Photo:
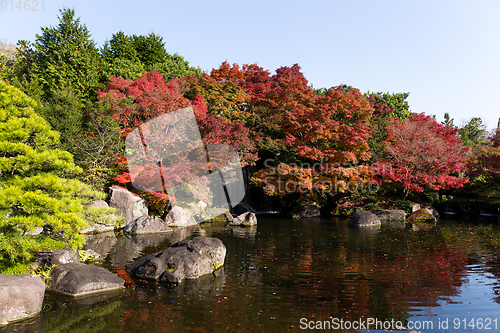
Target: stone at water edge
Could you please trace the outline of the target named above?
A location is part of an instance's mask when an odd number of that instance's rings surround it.
[[[123,287],[125,281],[120,278],[106,269],[101,267],[87,265],[80,263],[59,264],[50,271],[50,275],[51,279],[47,281],[47,287],[49,291],[58,293],[74,297],[83,296],[117,289]]]
[[[184,227],[188,226],[197,225],[197,223],[192,215],[181,207],[179,206],[174,206],[169,212],[165,218],[165,221],[169,227]]]
[[[351,218],[348,223],[349,225],[366,227],[364,226],[374,226],[381,225],[381,221],[379,217],[371,212],[359,209],[357,209]]]
[[[43,268],[46,264],[49,268],[53,265],[65,264],[70,263],[74,263],[78,262],[78,255],[75,251],[65,250],[54,250],[50,251],[46,251],[38,252],[36,257],[32,266],[35,271],[40,268]]]
[[[424,206],[426,207],[422,207],[425,209],[436,218],[436,219],[440,217],[439,213],[434,207],[430,206]]]
[[[227,211],[223,213],[224,217],[226,218],[227,222],[232,222],[234,218],[232,214],[228,211]]]
[[[316,206],[304,206],[306,207],[301,207],[296,210],[292,215],[292,218],[296,219],[301,218],[309,218],[320,217],[321,215],[320,209]]]
[[[381,222],[398,221],[404,221],[406,215],[404,210],[379,209],[375,209],[377,210],[371,210],[370,212],[378,216],[381,221]]]
[[[185,279],[195,279],[203,275],[211,273],[225,264],[226,248],[220,239],[215,238],[203,237],[197,237],[192,239],[181,241],[162,251],[153,254],[126,265],[125,270],[132,276],[147,279],[152,279],[174,283],[178,283]]]
[[[116,214],[125,218],[124,224],[126,224],[135,219],[139,217],[148,215],[148,207],[146,201],[140,197],[124,188],[117,186],[112,186],[109,191],[110,201],[109,206],[116,209]]]
[[[164,233],[173,232],[173,229],[169,227],[167,223],[158,217],[142,216],[130,222],[124,227],[123,231],[127,233],[136,234]]]
[[[257,219],[255,213],[250,212],[246,212],[234,218],[233,219],[229,224],[231,226],[241,226],[248,227],[257,225]]]
[[[29,318],[38,314],[42,308],[45,291],[45,284],[40,276],[30,274],[18,275],[14,275],[0,274],[0,327],[9,323]]]
[[[413,224],[422,223],[426,224],[430,223],[431,224],[435,224],[437,220],[437,219],[429,210],[425,208],[421,208],[421,209],[413,213],[408,217],[408,221]]]

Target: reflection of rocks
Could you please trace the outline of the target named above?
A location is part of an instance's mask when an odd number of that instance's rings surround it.
[[[226,247],[219,238],[197,237],[192,239],[179,242],[164,250],[153,254],[126,265],[125,269],[129,274],[140,278],[153,279],[174,283],[178,283],[185,279],[196,279],[203,275],[211,273],[224,265],[226,253]]]
[[[42,333],[46,332],[44,317],[44,313],[40,312],[39,314],[34,317],[19,322],[15,322],[3,327],[0,327],[0,333],[14,333],[12,332],[19,333]]]
[[[395,220],[393,221],[388,221],[382,222],[382,224],[385,228],[386,225],[387,227],[403,229],[406,227],[406,222],[403,220]]]
[[[178,294],[178,301],[191,300],[201,300],[210,301],[221,295],[226,281],[224,267],[221,268],[213,272],[213,274],[206,274],[194,280],[184,280],[177,284],[165,284],[164,282],[137,280],[137,288],[143,292],[150,294],[155,298],[160,297],[167,297],[171,298],[173,294]]]
[[[173,244],[186,239],[192,236],[192,235],[196,229],[196,227],[192,226],[193,227],[179,228],[174,229],[174,232],[169,234],[168,236],[171,243],[172,244]]]
[[[382,228],[380,224],[379,225],[375,225],[368,228],[351,228],[351,232],[355,237],[357,242],[370,241],[368,240],[374,239],[378,237]]]
[[[436,224],[436,222],[421,222],[417,223],[412,223],[412,230],[415,231],[425,230],[433,228]]]
[[[50,301],[54,309],[54,310],[65,309],[79,308],[89,306],[109,299],[117,296],[121,294],[123,290],[117,289],[102,293],[79,297],[71,297],[59,294],[47,293],[46,300]]]
[[[255,239],[255,238],[257,231],[257,227],[255,226],[248,227],[232,226],[234,227],[230,227],[232,236],[236,238],[243,239]]]
[[[41,311],[45,290],[45,285],[41,277],[32,274],[14,275],[0,274],[0,326],[5,325],[11,322],[29,318],[36,315]]]
[[[140,234],[163,233],[171,232],[174,230],[169,227],[165,221],[158,217],[142,216],[133,220],[126,225],[123,230],[124,232],[134,234]]]
[[[98,293],[116,289],[123,287],[124,281],[104,268],[78,263],[71,263],[58,265],[50,271],[50,278],[47,287],[50,291],[75,297]]]
[[[114,232],[105,233],[96,235],[86,235],[86,243],[83,248],[92,250],[100,254],[101,258],[106,258],[114,246],[118,242]]]
[[[374,214],[371,212],[359,209],[357,209],[351,218],[348,223],[349,225],[365,227],[366,226],[374,226],[381,225],[381,221],[378,216]]]
[[[119,240],[109,254],[109,259],[113,267],[124,267],[127,263],[144,255],[143,251],[149,247],[156,247],[164,243],[169,241],[169,237],[172,233],[166,234],[152,234],[130,235],[125,235],[124,238]]]

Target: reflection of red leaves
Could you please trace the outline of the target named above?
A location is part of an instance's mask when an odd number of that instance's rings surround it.
[[[122,269],[119,269],[115,271],[115,273],[116,275],[121,278],[125,281],[125,286],[136,286],[136,284],[131,277],[126,271]]]

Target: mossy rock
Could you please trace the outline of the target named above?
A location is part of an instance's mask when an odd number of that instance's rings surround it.
[[[435,216],[428,210],[424,208],[422,208],[411,214],[408,219],[409,222],[415,224],[432,224],[436,223],[437,220]]]

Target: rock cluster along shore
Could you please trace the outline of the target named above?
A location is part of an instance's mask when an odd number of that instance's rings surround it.
[[[403,222],[402,227],[407,220],[410,224],[427,223],[435,223],[440,215],[435,208],[428,206],[422,208],[417,203],[412,208],[412,212],[407,219],[405,212],[402,210],[378,209],[369,211],[361,209],[356,209],[348,222],[349,225],[362,227],[377,226],[386,223],[390,224],[396,222]]]
[[[0,326],[32,317],[41,312],[45,291],[73,297],[85,296],[119,289],[124,286],[124,280],[104,268],[80,263],[80,259],[97,258],[106,254],[87,249],[77,252],[67,250],[45,251],[39,253],[33,264],[33,270],[50,268],[46,282],[40,276],[32,274],[20,275],[10,275],[0,274]],[[226,246],[217,238],[198,237],[193,239],[177,242],[169,248],[126,265],[126,270],[133,276],[164,281],[174,283],[178,283],[185,279],[195,279],[213,272],[225,264]],[[117,221],[114,214],[89,226],[83,233],[92,233],[114,230],[119,219],[124,221],[118,227],[128,234],[156,236],[167,233],[175,233],[173,228],[180,231],[187,227],[198,224],[189,212],[178,206],[173,207],[164,219],[149,216],[146,201],[122,187],[114,186],[110,190],[110,202],[99,201],[89,204],[90,208],[116,208]],[[234,217],[227,211],[224,216],[233,229],[245,229],[239,227],[255,227],[257,220],[254,213],[247,212]],[[182,233],[184,239],[190,233]]]
[[[72,297],[88,296],[99,293],[104,293],[123,288],[124,280],[106,269],[101,267],[88,265],[78,262],[79,254],[69,250],[41,251],[33,264],[33,268],[51,267],[45,282],[42,277],[34,274],[14,275],[0,274],[0,327],[10,323],[26,319],[37,315],[42,309],[45,291]],[[178,283],[185,279],[196,279],[204,275],[212,273],[224,265],[226,249],[222,241],[216,238],[197,237],[190,240],[183,240],[160,252],[143,258],[131,263],[126,266],[127,271],[133,276]]]

